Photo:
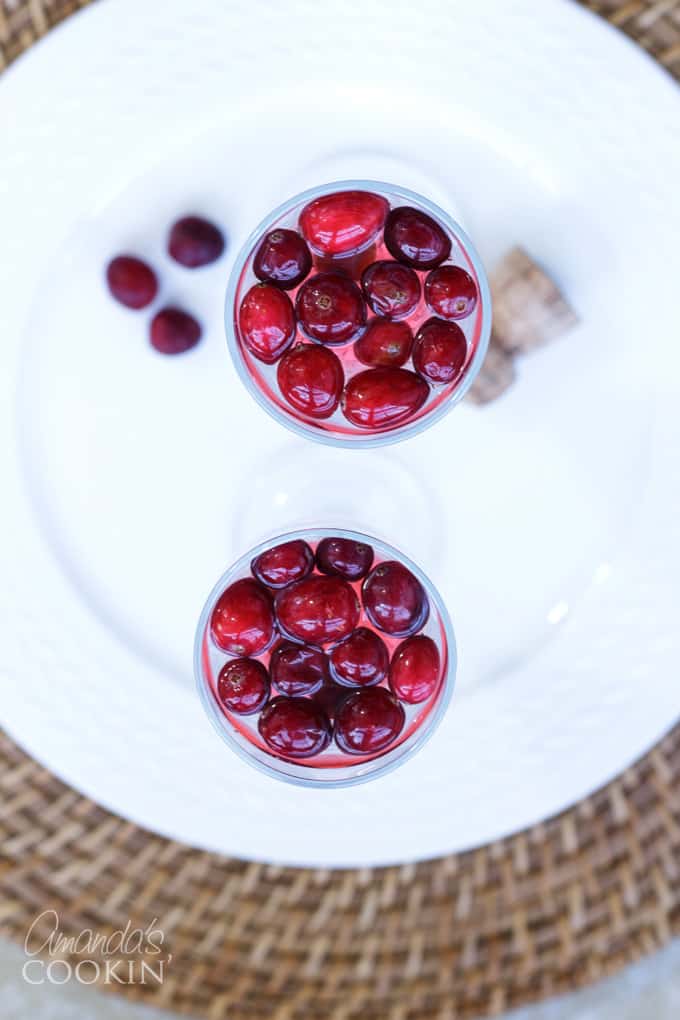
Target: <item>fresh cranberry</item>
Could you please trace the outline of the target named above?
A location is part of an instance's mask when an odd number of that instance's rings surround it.
[[[322,539],[317,546],[316,555],[316,563],[319,570],[323,573],[329,575],[338,575],[349,581],[357,581],[364,577],[370,569],[374,556],[373,548],[366,543],[360,542],[353,539],[338,537],[328,537]]]
[[[427,400],[429,389],[427,383],[413,372],[400,368],[376,368],[363,371],[352,377],[346,386],[342,401],[343,414],[351,423],[365,428],[380,429],[389,427],[405,421],[418,411]]]
[[[296,330],[295,317],[292,304],[288,296],[272,284],[261,283],[253,286],[244,297],[239,312],[239,325],[243,342],[255,357],[268,364],[273,364],[293,342]]]
[[[222,593],[213,610],[211,620],[211,632],[213,640],[223,651],[240,656],[250,656],[260,653],[268,647],[274,635],[274,619],[272,597],[258,581],[246,577],[233,583]]]
[[[309,758],[322,752],[329,744],[331,735],[329,721],[323,710],[310,699],[299,697],[278,697],[271,700],[258,719],[258,729],[261,736],[270,749],[283,756],[294,758]]]
[[[389,207],[388,202],[381,196],[365,191],[345,191],[322,196],[309,203],[302,211],[300,218],[300,229],[311,248],[317,255],[337,255],[359,250],[371,242],[383,226]]]
[[[269,696],[270,685],[267,671],[263,664],[257,660],[248,658],[238,658],[229,662],[222,667],[218,679],[218,699],[223,707],[238,714],[248,715],[259,711],[265,704]]]
[[[199,342],[202,332],[199,322],[187,312],[175,307],[165,307],[157,312],[151,321],[150,330],[150,341],[153,347],[161,353],[171,355],[183,353],[191,349]]]
[[[413,313],[420,299],[420,281],[415,271],[389,259],[372,263],[362,274],[362,287],[367,300],[374,312],[387,318],[396,320],[405,318]]]
[[[405,711],[396,698],[383,687],[373,687],[354,692],[347,697],[338,710],[335,722],[335,739],[340,749],[349,754],[358,755],[373,754],[384,749],[398,737],[405,723]]]
[[[295,230],[278,228],[265,235],[257,251],[253,261],[253,272],[262,281],[274,284],[286,290],[295,288],[308,274],[312,265],[312,257],[305,241]]]
[[[186,268],[199,268],[214,262],[223,254],[225,246],[224,236],[217,226],[205,219],[197,216],[187,216],[176,221],[171,228],[168,241],[168,251],[171,257]]]
[[[393,636],[406,637],[416,633],[425,623],[429,614],[429,605],[426,593],[421,583],[404,565],[397,561],[385,561],[374,568],[364,582],[362,592],[364,607],[371,622],[377,627]]]
[[[343,578],[312,575],[284,589],[277,594],[275,604],[277,618],[282,631],[291,638],[317,644],[340,640],[348,635],[356,626],[359,618],[360,608],[356,593]]]
[[[297,293],[296,302],[297,317],[304,332],[312,339],[329,344],[342,344],[356,339],[363,329],[366,318],[366,310],[360,289],[354,281],[340,273],[332,272],[318,273],[306,281]]]
[[[400,644],[394,653],[390,667],[389,683],[393,692],[400,700],[410,704],[418,704],[428,699],[434,692],[438,683],[440,672],[440,658],[436,643],[429,637],[421,635],[409,638]]]
[[[322,686],[318,692],[314,695],[313,700],[323,711],[330,721],[334,720],[341,704],[348,694],[347,687],[342,686],[329,679]]]
[[[313,418],[321,419],[330,417],[338,407],[344,384],[344,371],[339,358],[329,349],[316,344],[299,344],[284,354],[277,368],[277,379],[280,390],[287,402],[298,411]]]
[[[303,645],[288,641],[282,641],[275,647],[270,660],[270,670],[272,682],[279,692],[288,696],[311,695],[318,691],[328,676],[328,659],[321,649],[308,645]]]
[[[158,289],[158,283],[156,275],[151,267],[140,259],[133,256],[121,255],[111,260],[107,266],[106,275],[109,291],[117,301],[129,308],[139,310],[149,305],[155,299]]]
[[[314,562],[314,555],[308,544],[302,540],[292,540],[275,546],[263,552],[251,562],[251,571],[257,580],[273,589],[280,589],[293,582],[301,579],[311,572]]]
[[[413,365],[417,372],[431,382],[438,384],[451,383],[459,376],[464,366],[467,354],[467,343],[464,333],[456,323],[443,320],[432,316],[417,331],[413,349]]]
[[[429,273],[425,282],[425,295],[428,306],[438,315],[445,319],[459,319],[464,318],[471,314],[477,302],[477,290],[474,280],[461,266],[445,265],[438,268]]]
[[[450,256],[451,241],[443,229],[434,219],[424,212],[412,207],[404,206],[392,210],[387,217],[384,238],[387,249],[394,258],[410,267],[421,270],[434,268]]]
[[[385,643],[374,631],[364,627],[359,627],[354,632],[333,648],[330,657],[330,665],[333,678],[339,683],[348,686],[371,686],[382,682],[387,675],[389,664],[389,654]]]
[[[355,342],[354,352],[358,360],[367,365],[378,367],[400,367],[404,365],[410,356],[413,340],[413,335],[408,323],[392,321],[381,318],[376,318],[370,321],[363,335]]]

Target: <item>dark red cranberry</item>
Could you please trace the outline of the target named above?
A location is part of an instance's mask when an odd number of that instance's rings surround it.
[[[298,411],[313,418],[321,419],[330,417],[338,407],[344,384],[344,371],[339,358],[328,348],[315,344],[299,344],[285,354],[279,363],[277,370],[277,379],[280,390],[287,402]]]
[[[272,682],[279,692],[288,696],[311,695],[319,690],[329,674],[327,655],[319,648],[289,641],[282,641],[275,647],[270,660],[270,670]]]
[[[153,347],[161,353],[171,355],[183,353],[191,349],[199,342],[202,332],[199,322],[187,312],[175,307],[165,307],[157,312],[150,323],[150,341]]]
[[[352,377],[347,384],[342,400],[342,410],[346,418],[355,425],[370,429],[382,429],[404,422],[419,410],[427,400],[429,389],[427,383],[413,372],[400,368],[376,368],[363,371]]]
[[[255,357],[268,364],[273,364],[293,342],[296,330],[295,316],[292,304],[287,295],[278,288],[270,284],[261,283],[253,286],[244,297],[239,312],[239,325],[243,342]]]
[[[314,695],[313,700],[323,711],[330,721],[334,721],[342,701],[348,696],[348,691],[347,687],[342,686],[329,679],[322,686],[318,692]]]
[[[414,312],[420,299],[420,281],[415,271],[397,262],[383,260],[374,263],[367,268],[362,275],[362,287],[367,300],[375,314],[396,320],[406,318]]]
[[[243,578],[233,583],[222,593],[213,610],[211,618],[211,632],[213,640],[223,651],[242,656],[256,655],[266,649],[271,642],[274,632],[274,616],[271,594],[258,582],[250,578]]]
[[[323,573],[329,575],[338,575],[349,581],[356,581],[364,577],[370,569],[374,556],[373,548],[369,544],[357,541],[353,539],[340,537],[328,537],[322,539],[317,546],[316,555],[316,563],[319,570]]]
[[[383,687],[372,687],[351,693],[340,706],[336,716],[334,734],[337,745],[347,754],[358,755],[367,755],[376,753],[386,748],[398,737],[404,726],[405,714],[403,707],[393,695]]]
[[[308,544],[302,540],[292,540],[275,546],[263,552],[252,561],[251,570],[254,576],[263,584],[274,589],[282,588],[294,581],[301,579],[311,572],[314,562],[314,555]]]
[[[257,660],[248,658],[238,658],[225,664],[219,673],[217,690],[220,703],[226,709],[238,714],[248,715],[259,711],[265,704],[269,696],[270,685],[267,671],[263,664]]]
[[[425,296],[428,306],[438,315],[445,319],[459,319],[464,318],[471,314],[477,304],[477,290],[474,280],[461,266],[445,265],[438,268],[429,273],[425,282]]]
[[[405,364],[410,356],[413,340],[413,336],[410,326],[404,322],[398,322],[380,318],[376,318],[370,321],[363,335],[355,342],[354,352],[358,360],[367,365],[378,367],[400,367]]]
[[[389,654],[385,643],[374,631],[364,627],[359,627],[348,637],[333,648],[330,657],[330,667],[333,678],[339,683],[348,686],[371,686],[382,682],[387,675],[389,664]]]
[[[410,704],[418,704],[428,699],[436,690],[440,673],[440,658],[438,649],[435,643],[430,637],[420,635],[409,638],[400,644],[394,653],[390,667],[389,684],[393,692],[400,700]]]
[[[129,308],[139,310],[149,305],[154,299],[158,291],[158,283],[156,275],[151,267],[140,259],[133,256],[121,255],[111,260],[107,266],[106,275],[109,291],[117,301]]]
[[[417,372],[432,383],[441,384],[452,383],[460,374],[467,358],[467,341],[461,328],[455,323],[432,317],[421,326],[416,335],[413,350],[413,365]]]
[[[373,240],[384,224],[389,205],[383,197],[366,191],[344,191],[322,196],[309,203],[302,211],[300,218],[300,228],[306,240],[314,252],[319,255],[336,255],[356,251],[363,248]]]
[[[369,618],[375,626],[393,636],[402,637],[410,636],[420,630],[427,620],[429,613],[429,603],[425,590],[420,582],[404,565],[397,561],[385,561],[374,568],[364,582],[362,590],[363,605]]]
[[[262,281],[274,284],[286,290],[295,288],[309,274],[312,264],[312,257],[305,241],[295,230],[278,228],[265,235],[257,251],[253,261],[253,272]]]
[[[366,310],[360,289],[354,281],[342,274],[333,272],[317,274],[305,281],[298,291],[296,299],[296,313],[301,327],[309,337],[320,342],[330,344],[341,344],[355,340],[364,328],[366,317]]]
[[[176,221],[171,228],[168,240],[168,251],[171,257],[186,268],[198,268],[212,263],[222,256],[225,246],[224,236],[219,228],[206,219],[196,216],[187,216]]]
[[[276,697],[264,709],[258,721],[258,729],[261,736],[271,750],[285,757],[296,758],[309,758],[322,752],[329,744],[331,735],[329,720],[321,708],[310,699],[298,697]]]
[[[450,256],[451,240],[443,229],[434,219],[424,212],[412,207],[405,206],[391,210],[386,221],[384,237],[386,247],[393,257],[408,266],[421,270],[434,268]]]
[[[349,584],[342,578],[313,575],[284,589],[277,594],[275,602],[276,615],[281,629],[287,636],[300,641],[321,644],[342,639],[354,630],[359,620],[360,607],[356,594]]]

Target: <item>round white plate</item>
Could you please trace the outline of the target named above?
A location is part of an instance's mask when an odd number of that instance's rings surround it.
[[[625,39],[572,3],[498,0],[442,6],[441,0],[258,3],[115,0],[96,4],[58,29],[3,76],[0,91],[3,142],[0,384],[5,416],[0,442],[2,480],[3,718],[14,738],[65,780],[123,816],[178,839],[240,856],[303,864],[355,865],[423,858],[489,841],[560,810],[620,771],[671,726],[679,714],[678,533],[680,418],[677,316],[680,142],[680,95],[667,77]],[[583,320],[572,334],[522,363],[518,382],[504,399],[485,409],[463,406],[415,439],[383,451],[333,451],[288,434],[257,407],[237,380],[223,336],[222,304],[231,259],[249,230],[275,202],[318,181],[351,176],[391,179],[427,193],[460,217],[489,263],[519,241],[555,275]],[[264,535],[307,523],[353,527],[385,537],[422,565],[450,605],[460,650],[459,684],[446,719],[427,747],[402,769],[363,787],[328,792],[287,787],[247,767],[214,734],[195,694],[191,670],[192,633],[205,596],[224,567]],[[162,272],[163,299],[184,302],[207,326],[203,343],[190,355],[164,360],[146,344],[147,313],[127,313],[108,299],[102,283],[102,265],[118,250],[139,251]],[[210,268],[193,274],[171,265],[162,248],[170,219],[187,211],[205,212],[226,226],[230,254]]]

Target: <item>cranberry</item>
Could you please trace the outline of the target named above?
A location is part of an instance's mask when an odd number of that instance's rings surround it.
[[[298,411],[313,418],[321,419],[330,417],[338,407],[344,384],[344,371],[339,358],[329,349],[316,344],[299,344],[285,354],[278,365],[277,379],[280,390],[287,402]]]
[[[338,577],[324,577],[313,575],[285,588],[277,594],[275,602],[276,615],[282,631],[291,638],[318,644],[340,640],[348,635],[356,626],[359,618],[360,606],[355,592],[345,580]]]
[[[416,308],[420,299],[420,281],[414,270],[390,260],[384,260],[372,263],[362,274],[362,287],[367,300],[374,312],[389,319],[402,319],[412,314]]]
[[[413,364],[417,372],[431,382],[441,384],[453,382],[460,374],[464,366],[467,355],[467,343],[464,333],[456,323],[446,321],[432,316],[421,326],[416,335],[413,351]]]
[[[313,698],[314,703],[319,706],[330,720],[334,720],[341,704],[348,694],[347,688],[338,684],[331,680],[327,680]]]
[[[267,671],[263,664],[257,660],[248,658],[238,658],[229,662],[223,666],[219,674],[217,688],[219,701],[224,708],[238,714],[248,715],[259,711],[265,704],[269,696],[270,685]]]
[[[301,287],[296,296],[296,310],[299,323],[306,334],[313,339],[327,344],[342,344],[356,339],[363,329],[366,318],[366,310],[360,289],[354,281],[342,274],[334,272],[324,272],[311,277]]]
[[[400,368],[376,368],[363,371],[352,377],[346,386],[342,401],[343,414],[352,424],[372,429],[382,429],[398,424],[409,418],[423,406],[429,394],[429,387],[421,378],[411,371]]]
[[[302,540],[293,540],[275,546],[263,552],[251,562],[251,571],[257,580],[271,588],[276,589],[282,588],[294,581],[301,579],[311,572],[314,561],[314,555],[308,544]]]
[[[186,312],[176,307],[165,307],[157,312],[151,321],[150,330],[150,341],[153,347],[161,353],[172,355],[183,353],[191,349],[199,342],[202,332],[199,322],[192,316]]]
[[[373,548],[366,543],[359,542],[353,539],[338,537],[322,538],[317,547],[316,554],[317,567],[322,573],[330,575],[338,575],[349,581],[356,581],[364,577],[370,569],[374,556]]]
[[[286,290],[295,288],[308,274],[312,265],[312,257],[304,239],[294,230],[278,228],[265,235],[257,251],[253,261],[253,272],[262,281],[274,284]]]
[[[400,367],[405,364],[410,356],[413,340],[413,334],[408,324],[404,322],[397,322],[381,318],[376,318],[370,321],[364,334],[355,342],[354,352],[358,360],[367,365],[378,367]]]
[[[400,700],[410,704],[418,704],[428,699],[436,689],[440,673],[440,657],[436,644],[430,637],[419,635],[407,639],[399,645],[393,656],[390,668],[389,684],[393,692]]]
[[[389,654],[385,643],[374,631],[364,627],[359,627],[348,637],[333,648],[330,657],[331,676],[339,683],[348,686],[369,686],[381,683],[387,675],[389,664]]]
[[[405,721],[404,709],[394,696],[383,687],[374,687],[354,692],[348,696],[339,708],[335,722],[335,740],[339,747],[348,754],[359,755],[373,754],[384,749],[395,740],[403,728]]]
[[[171,228],[168,241],[168,251],[171,257],[186,268],[199,268],[214,262],[222,256],[225,246],[224,236],[217,226],[205,219],[197,216],[187,216],[176,221]]]
[[[321,649],[308,645],[303,645],[288,641],[283,641],[275,647],[270,660],[270,670],[272,682],[280,693],[290,696],[315,694],[328,677],[328,659]]]
[[[388,202],[381,196],[365,191],[345,191],[322,196],[309,203],[302,211],[299,222],[301,231],[313,251],[319,255],[336,255],[357,251],[371,242],[383,226],[389,207]]]
[[[293,342],[296,330],[294,311],[290,299],[278,288],[266,283],[261,283],[253,286],[244,297],[239,312],[239,325],[243,342],[255,357],[268,364],[273,364]]]
[[[445,319],[459,319],[464,318],[471,314],[477,302],[477,290],[474,280],[462,267],[451,265],[445,265],[438,268],[429,273],[425,282],[425,296],[428,306],[438,315]]]
[[[385,227],[384,239],[387,249],[394,258],[410,267],[421,270],[434,268],[450,256],[451,241],[443,229],[434,219],[424,212],[412,207],[405,206],[394,209],[389,213]]]
[[[224,651],[235,655],[246,656],[258,654],[267,648],[271,642],[274,632],[274,619],[272,599],[268,591],[257,581],[249,578],[244,578],[233,583],[222,593],[213,610],[211,620],[211,634],[214,642]]]
[[[123,255],[116,257],[109,262],[106,272],[107,283],[110,292],[117,301],[129,308],[139,310],[149,305],[155,299],[158,289],[158,283],[156,275],[151,267],[143,261],[133,256]]]
[[[363,584],[362,595],[365,610],[371,622],[380,629],[394,636],[405,637],[414,634],[425,624],[429,614],[429,605],[427,595],[420,581],[402,564],[396,561],[385,561],[373,569]]]
[[[264,709],[258,721],[258,729],[261,736],[270,749],[281,755],[293,758],[309,758],[322,752],[330,741],[330,725],[326,714],[311,700],[299,697],[276,697]]]

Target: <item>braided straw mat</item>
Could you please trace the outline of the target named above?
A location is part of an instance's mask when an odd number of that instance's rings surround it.
[[[7,739],[0,737],[1,788],[0,930],[21,942],[35,917],[47,908],[56,910],[65,935],[76,935],[87,927],[104,934],[131,924],[144,928],[156,917],[172,959],[163,983],[112,985],[118,993],[162,1007],[214,1020],[457,1020],[490,1015],[591,982],[613,972],[680,933],[680,725],[639,762],[605,788],[559,816],[503,841],[442,859],[400,867],[339,871],[282,868],[224,858],[163,839],[103,810],[64,785]],[[597,0],[586,4],[634,38],[680,80],[680,0]],[[0,0],[0,70],[51,28],[88,0]]]

